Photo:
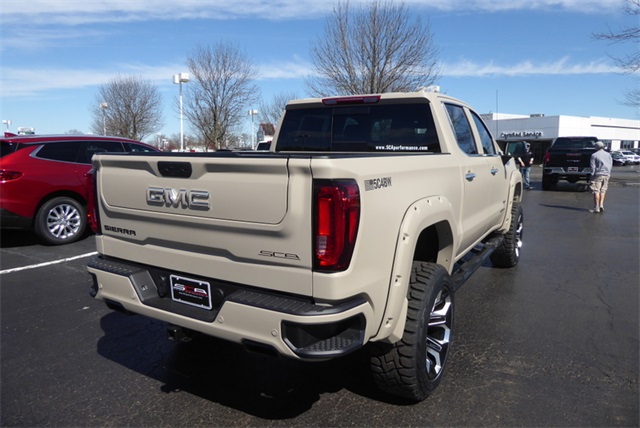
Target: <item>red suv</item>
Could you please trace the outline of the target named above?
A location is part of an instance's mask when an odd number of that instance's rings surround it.
[[[20,135],[6,134],[0,141],[0,227],[10,229],[32,229],[44,243],[56,245],[73,242],[83,235],[87,222],[86,208],[87,194],[87,182],[86,173],[90,170],[92,155],[97,152],[141,152],[158,151],[158,149],[140,142],[123,138],[88,135]]]

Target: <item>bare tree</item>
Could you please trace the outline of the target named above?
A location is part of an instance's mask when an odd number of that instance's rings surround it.
[[[259,119],[261,123],[270,123],[277,126],[282,115],[285,109],[285,107],[288,101],[299,98],[298,94],[294,91],[276,93],[270,101],[261,101],[259,105]]]
[[[157,88],[148,81],[136,76],[118,76],[106,84],[101,86],[91,109],[94,119],[91,128],[92,132],[98,134],[105,133],[135,140],[142,140],[163,126],[162,107],[162,99]]]
[[[437,58],[440,51],[435,47],[428,22],[424,23],[418,18],[412,20],[404,3],[398,3],[388,0],[377,0],[359,9],[351,10],[347,0],[337,4],[326,20],[324,36],[318,38],[312,46],[310,54],[315,73],[305,81],[311,94],[317,96],[347,94],[378,93],[415,90],[422,86],[432,85],[440,75]]]
[[[253,83],[258,73],[257,69],[243,52],[235,44],[221,42],[211,47],[207,46],[199,46],[187,60],[187,65],[192,78],[187,87],[183,101],[184,115],[191,124],[201,135],[206,148],[220,149],[226,147],[227,140],[233,132],[247,116],[247,107],[258,100],[259,96],[258,88]]]
[[[632,46],[632,53],[621,56],[611,56],[618,66],[627,73],[631,74],[640,70],[640,49],[637,48],[640,41],[640,25],[637,24],[640,22],[640,0],[625,0],[626,4],[624,10],[625,14],[636,17],[635,21],[637,25],[623,28],[618,32],[609,29],[605,32],[593,34],[596,39],[607,41],[611,44],[631,42]],[[640,106],[640,89],[636,88],[627,92],[625,104],[634,107]]]

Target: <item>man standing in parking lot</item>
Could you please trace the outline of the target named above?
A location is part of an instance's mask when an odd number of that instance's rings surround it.
[[[604,203],[606,192],[608,188],[608,183],[612,168],[612,158],[610,154],[604,150],[605,145],[602,141],[597,141],[596,144],[597,151],[591,155],[590,162],[591,172],[590,187],[593,193],[594,203],[594,208],[589,212],[598,213],[604,212]]]
[[[534,160],[534,156],[530,148],[530,144],[525,142],[524,145],[524,154],[520,155],[517,159],[520,165],[520,169],[523,179],[523,185],[526,190],[531,190],[530,175],[531,167]]]

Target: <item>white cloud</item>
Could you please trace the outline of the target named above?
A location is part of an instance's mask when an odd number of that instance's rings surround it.
[[[572,63],[570,59],[566,57],[552,62],[535,62],[528,60],[524,60],[518,63],[510,65],[498,65],[492,62],[481,64],[470,61],[463,61],[456,63],[442,63],[443,75],[449,77],[500,77],[504,76],[511,77],[542,75],[555,76],[564,75],[605,74],[618,73],[622,72],[619,68],[606,62],[605,60],[593,61],[586,63]]]
[[[317,18],[331,11],[336,2],[313,0],[218,0],[93,0],[3,0],[3,9],[0,18],[3,26],[13,24],[20,26],[27,22],[31,25],[61,24],[72,25],[96,23],[191,19],[198,18],[212,19],[257,18],[277,20],[290,19]],[[409,7],[435,11],[486,12],[529,10],[567,11],[579,13],[619,13],[623,5],[620,0],[416,0],[404,0]],[[352,4],[367,3],[374,0],[351,0]]]
[[[104,74],[106,73],[95,70],[49,69],[25,69],[6,67],[3,70],[3,97],[24,97],[33,96],[46,91],[61,89],[81,88],[101,83],[105,79],[110,78]]]
[[[38,70],[10,67],[3,68],[3,97],[19,97],[38,96],[48,91],[77,89],[106,84],[118,75],[135,75],[159,85],[168,87],[171,82],[171,76],[185,67],[181,64],[146,65],[142,64],[118,64],[113,67],[114,71],[108,72],[92,69],[47,68]],[[442,64],[443,77],[506,77],[575,75],[620,73],[620,69],[608,63],[604,60],[585,63],[572,63],[569,58],[563,58],[553,62],[537,63],[527,60],[511,65],[500,65],[490,62],[482,64],[469,61]],[[311,73],[311,66],[298,58],[291,61],[260,65],[260,80],[300,79]]]
[[[119,75],[136,75],[157,84],[164,82],[168,85],[171,81],[171,76],[184,67],[176,64],[157,66],[149,66],[133,64],[123,64],[116,67],[116,71],[105,72],[101,70],[93,69],[51,68],[34,69],[10,67],[4,67],[2,80],[3,88],[2,97],[28,97],[39,96],[48,91],[80,89],[90,87],[96,87],[107,83]]]
[[[294,60],[286,61],[281,61],[274,63],[259,65],[260,75],[259,79],[263,80],[280,79],[298,79],[311,74],[313,69],[311,64],[296,57]]]
[[[98,0],[92,1],[62,0],[3,0],[2,24],[7,25],[12,23],[49,24],[57,24],[74,25],[95,23],[147,21],[151,20],[210,19],[232,19],[242,17],[258,17],[266,19],[288,19],[311,18],[320,16],[332,8],[332,3],[323,1],[280,0],[275,1],[257,0],[245,0],[241,2],[234,0],[177,0]]]
[[[623,3],[619,0],[432,0],[428,2],[429,7],[437,10],[448,11],[469,11],[492,12],[526,10],[546,10],[555,12],[560,11],[564,11],[584,13],[616,13],[621,11]],[[424,0],[405,0],[407,4],[415,6],[428,4]]]
[[[107,32],[88,29],[80,29],[72,27],[67,27],[52,29],[47,29],[26,27],[22,26],[3,33],[2,43],[0,45],[0,50],[7,50],[13,48],[20,50],[40,49],[50,47],[57,47],[62,44],[69,45],[92,38],[108,37]]]
[[[10,67],[3,67],[2,80],[4,97],[22,97],[37,96],[48,91],[78,89],[103,85],[120,75],[135,75],[160,86],[172,84],[171,78],[176,71],[185,69],[184,64],[174,64],[152,65],[127,63],[129,64],[114,64],[108,72],[96,69],[86,69],[56,68],[48,67],[41,69]],[[261,72],[257,80],[300,79],[310,73],[310,65],[298,59],[293,60],[257,66]]]

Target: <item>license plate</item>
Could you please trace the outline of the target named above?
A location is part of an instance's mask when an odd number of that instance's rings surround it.
[[[189,305],[205,309],[212,309],[211,296],[211,288],[208,282],[187,278],[175,275],[170,275],[171,294],[172,300]]]
[[[579,168],[577,167],[568,167],[568,172],[578,172]]]

